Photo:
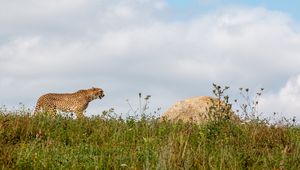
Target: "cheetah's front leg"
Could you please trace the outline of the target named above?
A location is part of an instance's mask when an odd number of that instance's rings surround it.
[[[75,111],[75,112],[77,119],[81,119],[85,117],[83,113],[83,111]]]

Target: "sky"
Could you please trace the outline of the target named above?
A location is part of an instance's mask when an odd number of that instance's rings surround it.
[[[296,1],[268,0],[244,0],[116,0],[62,0],[58,1],[42,0],[0,0],[0,105],[10,109],[20,108],[19,102],[33,110],[36,101],[42,94],[53,92],[71,92],[92,87],[100,87],[104,89],[106,96],[101,100],[91,102],[86,115],[99,115],[104,110],[114,108],[117,114],[123,115],[130,114],[139,107],[138,93],[151,96],[149,103],[149,113],[161,107],[160,114],[177,101],[194,96],[212,95],[212,83],[231,87],[227,92],[231,100],[236,98],[240,99],[239,87],[250,88],[250,94],[255,94],[261,87],[266,88],[260,100],[259,111],[266,115],[277,112],[288,118],[295,116],[300,120],[300,41],[300,12],[295,8],[300,6],[300,2]]]

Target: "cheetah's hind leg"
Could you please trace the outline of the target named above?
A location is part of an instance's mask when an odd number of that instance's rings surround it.
[[[34,115],[40,115],[54,117],[57,115],[57,111],[55,107],[37,107],[34,113]]]

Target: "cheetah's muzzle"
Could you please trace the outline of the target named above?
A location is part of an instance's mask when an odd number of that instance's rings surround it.
[[[103,92],[99,97],[99,99],[101,99],[105,96]]]

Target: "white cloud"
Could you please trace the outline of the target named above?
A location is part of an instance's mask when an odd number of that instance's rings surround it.
[[[298,76],[290,78],[284,86],[280,89],[278,93],[270,93],[264,96],[261,101],[261,106],[262,112],[267,113],[271,113],[275,112],[280,114],[280,116],[283,116],[287,118],[291,118],[295,116],[299,122],[300,114],[300,102],[299,104],[300,98],[300,75],[298,75]]]
[[[100,104],[100,108],[97,102],[91,105],[99,112],[105,108],[114,107],[125,109],[129,107],[124,100],[134,98],[138,92],[152,94],[153,106],[165,108],[177,100],[187,97],[198,95],[211,95],[211,83],[215,82],[232,86],[233,89],[242,86],[254,87],[262,86],[268,89],[277,90],[290,75],[299,73],[300,34],[295,22],[282,13],[260,8],[234,8],[217,11],[189,20],[171,21],[166,19],[166,8],[163,0],[150,1],[146,0],[136,1],[132,0],[120,1],[91,1],[63,1],[57,8],[52,4],[53,11],[26,13],[32,9],[31,5],[19,9],[25,16],[19,16],[12,7],[7,9],[12,16],[6,17],[1,14],[0,24],[4,23],[5,27],[1,28],[6,34],[0,34],[3,38],[0,42],[0,91],[1,95],[0,104],[7,104],[12,105],[21,101],[28,105],[33,105],[38,96],[49,91],[53,92],[74,91],[80,88],[87,88],[91,86],[101,86],[107,91],[107,95]],[[67,3],[75,3],[69,8]],[[157,16],[165,16],[163,19]],[[10,20],[12,24],[5,22]],[[23,31],[16,29],[21,27]]]

